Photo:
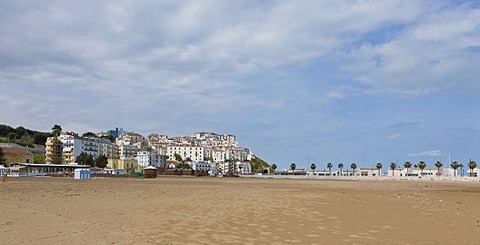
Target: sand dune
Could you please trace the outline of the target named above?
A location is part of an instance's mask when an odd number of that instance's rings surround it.
[[[19,178],[0,185],[1,198],[0,223],[1,244],[208,244],[234,243],[239,244],[472,244],[480,244],[480,183],[470,182],[398,181],[350,181],[273,179],[160,177],[156,179],[103,179],[79,180],[60,178]]]

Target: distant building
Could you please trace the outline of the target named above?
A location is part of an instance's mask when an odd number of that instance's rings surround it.
[[[45,144],[45,162],[48,164],[61,164],[62,162],[62,143],[59,136],[51,136],[53,137],[48,137]]]
[[[156,153],[152,151],[139,151],[137,154],[137,162],[140,167],[146,167],[150,166],[159,167],[164,167],[165,165],[165,157]]]
[[[14,163],[33,163],[33,153],[29,150],[26,148],[18,148],[6,147],[2,147],[6,164],[6,166],[10,166]]]
[[[114,128],[116,129],[107,130],[106,135],[109,135],[114,137],[115,138],[116,138],[125,133],[124,129],[122,128]]]
[[[195,161],[199,162],[200,161],[204,161],[205,157],[204,156],[204,149],[206,148],[199,146],[189,146],[185,145],[183,146],[179,146],[173,145],[175,146],[168,146],[167,149],[167,155],[171,160],[175,160],[175,154],[177,154],[181,156],[183,160],[190,158],[191,161]]]

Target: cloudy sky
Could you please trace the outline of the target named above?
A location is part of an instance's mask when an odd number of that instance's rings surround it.
[[[314,161],[321,170],[328,162],[349,164],[355,161],[359,166],[370,167],[377,161],[384,163],[425,160],[431,168],[436,160],[446,162],[450,153],[452,159],[465,163],[470,158],[480,162],[480,3],[476,1],[371,1],[367,0],[329,1],[174,1],[0,1],[0,123],[47,131],[55,124],[60,124],[64,130],[80,132],[99,131],[119,127],[147,135],[152,132],[170,135],[189,135],[198,131],[235,134],[242,145],[246,146],[262,158],[285,169],[293,161],[301,168]]]

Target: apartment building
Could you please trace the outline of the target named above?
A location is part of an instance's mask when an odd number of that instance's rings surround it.
[[[60,141],[60,137],[56,136],[51,136],[53,137],[48,137],[45,144],[45,162],[48,164],[61,164],[62,162],[62,142]]]
[[[175,154],[177,154],[181,156],[184,161],[188,158],[189,158],[193,161],[203,161],[205,158],[204,151],[205,153],[205,148],[200,146],[191,146],[193,145],[187,146],[189,145],[179,146],[176,145],[172,146],[167,146],[167,155],[169,159],[174,160],[175,158]]]
[[[165,165],[165,157],[156,153],[153,151],[139,151],[137,154],[137,161],[139,166],[144,167],[151,166],[160,167],[164,167]]]

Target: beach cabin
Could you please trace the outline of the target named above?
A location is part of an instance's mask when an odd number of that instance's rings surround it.
[[[74,179],[89,179],[91,178],[91,174],[89,169],[75,169],[74,174]]]
[[[157,178],[157,168],[153,166],[149,166],[143,169],[144,177],[145,178]]]

